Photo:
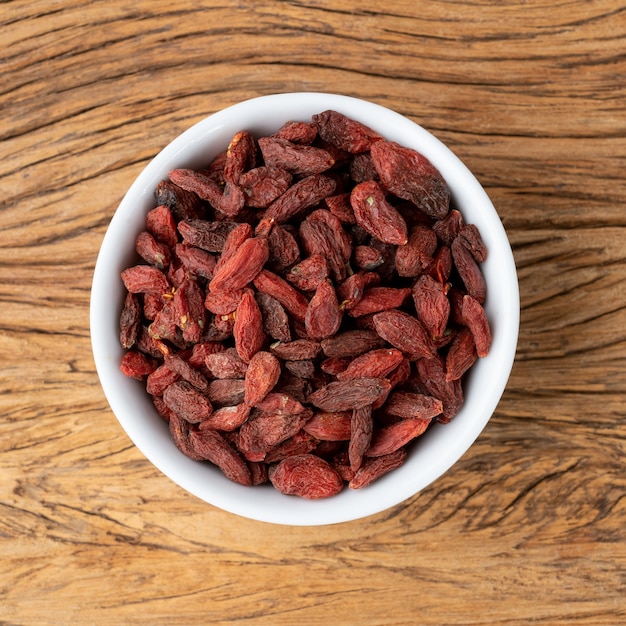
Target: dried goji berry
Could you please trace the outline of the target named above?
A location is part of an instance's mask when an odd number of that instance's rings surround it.
[[[472,333],[474,339],[476,351],[478,357],[486,357],[490,348],[492,339],[489,324],[483,307],[478,300],[469,295],[464,295],[462,303],[462,316],[465,323]]]
[[[316,412],[305,424],[303,428],[308,433],[317,439],[329,441],[349,441],[351,436],[351,427],[352,413],[349,411],[337,411],[333,412]]]
[[[165,389],[163,393],[163,399],[167,407],[187,421],[191,423],[199,423],[208,417],[211,413],[213,408],[209,400],[192,385],[189,382],[182,380],[175,382]]]
[[[385,188],[399,197],[410,201],[419,209],[431,217],[439,220],[449,212],[450,192],[448,186],[440,173],[425,156],[412,149],[390,141],[378,141],[371,145],[371,155],[376,169]]]
[[[373,142],[382,139],[380,135],[364,124],[356,120],[350,118],[334,110],[328,110],[313,116],[313,121],[317,124],[319,136],[327,142],[334,145],[340,149],[352,153],[359,153],[369,150]]]
[[[361,466],[349,483],[350,489],[359,489],[367,486],[389,472],[398,468],[406,461],[406,448],[401,448],[390,454],[373,458],[368,458]]]
[[[325,386],[318,389],[307,397],[307,401],[323,411],[338,411],[351,410],[372,404],[382,394],[389,391],[391,385],[385,378],[362,378],[355,380],[349,380],[332,382]]]
[[[336,470],[326,461],[317,456],[309,454],[291,456],[270,468],[269,475],[270,480],[276,489],[285,495],[294,495],[309,499],[319,499],[334,496],[342,490],[343,482]]]
[[[372,414],[372,407],[369,405],[353,410],[351,420],[351,436],[348,449],[350,467],[354,473],[361,467],[364,456],[370,446],[373,434],[374,426]]]
[[[242,288],[252,281],[262,269],[269,256],[269,249],[266,237],[253,237],[245,240],[221,267],[216,267],[213,277],[209,284],[209,290],[213,291],[224,290],[234,291]]]
[[[401,351],[411,360],[432,357],[436,351],[432,340],[421,322],[407,313],[397,310],[390,310],[375,314],[373,319],[376,331],[382,338]]]
[[[224,474],[229,479],[237,483],[247,486],[253,485],[249,468],[243,460],[237,453],[219,433],[213,430],[192,430],[189,436],[190,444],[195,452],[196,458],[209,461],[218,467]]]
[[[313,339],[318,341],[333,335],[337,332],[341,324],[342,319],[342,315],[336,293],[334,288],[329,280],[324,280],[319,284],[315,293],[309,302],[305,316],[305,323],[307,334]]]
[[[240,357],[248,364],[253,356],[262,348],[264,341],[263,322],[260,310],[254,297],[251,292],[246,291],[243,295],[236,312],[233,334],[235,342],[235,347]]]
[[[281,367],[280,362],[272,353],[265,351],[259,351],[251,358],[245,375],[244,400],[246,404],[253,406],[261,402],[271,391],[278,381],[281,373]]]
[[[293,286],[302,291],[312,291],[316,290],[320,283],[328,277],[329,273],[328,263],[326,257],[321,254],[314,254],[307,257],[299,263],[293,266],[285,276],[285,277]]]
[[[334,160],[330,153],[323,149],[308,145],[297,144],[279,137],[265,137],[258,140],[265,164],[269,166],[284,169],[297,176],[306,176],[321,173],[331,168],[334,164]]]
[[[351,193],[350,199],[357,223],[373,236],[383,242],[401,246],[407,242],[407,227],[405,221],[395,208],[388,202],[383,191],[376,181],[365,181],[355,186]]]
[[[404,359],[402,352],[396,349],[383,348],[369,351],[355,358],[344,371],[337,374],[337,380],[352,380],[364,377],[371,377],[378,378],[385,377],[397,367]]]
[[[142,313],[141,305],[137,296],[129,292],[126,296],[120,319],[120,343],[122,347],[127,349],[132,347],[137,340],[137,336],[141,321]]]

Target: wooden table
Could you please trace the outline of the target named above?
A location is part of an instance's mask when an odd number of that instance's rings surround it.
[[[0,622],[4,624],[265,624],[269,625],[618,624],[626,622],[626,426],[625,421],[626,281],[626,8],[615,0],[469,2],[395,0],[384,10],[380,1],[216,2],[17,0],[1,4],[0,315]],[[222,107],[256,95],[296,90],[330,91],[366,98],[408,115],[447,143],[473,170],[490,195],[510,236],[519,272],[522,308],[519,347],[509,385],[488,427],[461,461],[436,483],[393,510],[359,521],[320,528],[287,528],[241,519],[196,500],[158,472],[133,446],[108,407],[95,372],[89,337],[89,300],[92,271],[105,229],[126,189],[157,151],[188,126]]]

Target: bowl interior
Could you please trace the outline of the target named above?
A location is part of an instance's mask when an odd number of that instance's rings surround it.
[[[112,219],[103,241],[94,272],[90,314],[92,345],[98,374],[107,399],[118,420],[136,446],[158,469],[190,493],[224,510],[256,520],[291,525],[315,525],[342,522],[373,514],[400,503],[425,487],[451,467],[478,437],[495,409],[507,382],[515,354],[519,323],[519,292],[513,255],[502,224],[487,194],[465,165],[439,140],[409,119],[376,104],[340,95],[315,93],[296,93],[265,96],[240,103],[206,118],[175,139],[150,162],[127,192]],[[167,426],[156,413],[142,383],[125,377],[118,368],[123,352],[119,342],[119,316],[124,296],[120,272],[135,262],[134,244],[137,234],[145,228],[145,215],[154,205],[153,190],[170,170],[179,167],[200,168],[224,149],[237,131],[245,128],[258,136],[270,134],[288,120],[310,120],[311,116],[327,109],[334,109],[366,124],[387,138],[420,151],[439,169],[450,186],[454,201],[466,221],[477,225],[489,250],[489,257],[482,267],[488,286],[488,298],[484,306],[492,328],[493,339],[490,355],[474,364],[465,386],[465,403],[458,415],[447,425],[436,424],[420,437],[404,465],[363,490],[344,489],[338,496],[325,500],[309,501],[280,494],[270,486],[250,488],[234,484],[208,463],[197,463],[183,456],[172,443]]]

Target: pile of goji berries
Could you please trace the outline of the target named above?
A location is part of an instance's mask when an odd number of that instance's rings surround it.
[[[405,462],[408,446],[435,420],[448,423],[463,405],[463,379],[477,358],[486,356],[492,339],[483,306],[487,288],[479,265],[488,254],[479,232],[450,205],[450,190],[437,169],[420,153],[387,140],[360,123],[334,111],[324,111],[307,122],[288,122],[272,136],[256,138],[245,130],[237,133],[228,147],[202,170],[175,169],[155,189],[156,207],[147,213],[146,228],[136,239],[136,250],[143,262],[121,272],[127,294],[120,321],[124,373],[144,382],[158,412],[168,422],[175,445],[189,458],[213,463],[230,479],[246,486],[271,482],[280,492],[312,499],[333,496],[345,487],[361,488]]]

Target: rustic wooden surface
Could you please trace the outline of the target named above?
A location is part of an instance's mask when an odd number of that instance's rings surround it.
[[[1,3],[0,158],[0,624],[251,624],[268,625],[618,624],[626,622],[626,425],[625,421],[626,287],[626,7],[616,0],[418,1],[329,0],[220,2],[7,0]],[[439,481],[395,509],[364,520],[329,527],[287,529],[234,517],[191,497],[155,470],[129,441],[105,402],[91,356],[88,315],[92,270],[105,229],[125,190],[153,155],[181,131],[213,111],[255,95],[295,90],[330,91],[363,97],[398,110],[445,140],[484,183],[509,233],[519,270],[522,308],[519,349],[508,387],[491,422],[470,451]]]

